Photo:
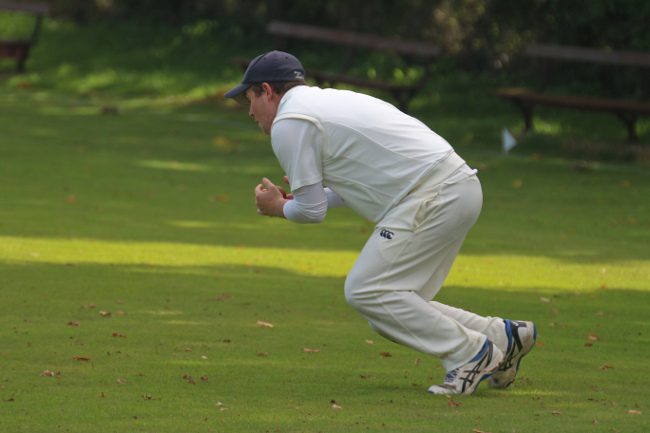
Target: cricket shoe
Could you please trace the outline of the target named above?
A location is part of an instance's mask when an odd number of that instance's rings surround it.
[[[498,368],[504,358],[503,353],[490,341],[486,339],[484,344],[478,354],[466,364],[447,372],[443,384],[431,386],[428,390],[429,393],[440,395],[449,394],[472,394],[483,380],[489,378],[494,371]]]
[[[508,340],[507,350],[503,361],[491,377],[488,385],[493,388],[506,388],[511,385],[514,381],[522,359],[534,347],[537,335],[535,323],[528,321],[518,321],[504,320],[505,328]]]

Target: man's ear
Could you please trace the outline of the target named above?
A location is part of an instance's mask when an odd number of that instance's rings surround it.
[[[261,85],[263,92],[264,90],[264,95],[268,97],[272,97],[274,92],[270,84],[266,82],[263,82]]]

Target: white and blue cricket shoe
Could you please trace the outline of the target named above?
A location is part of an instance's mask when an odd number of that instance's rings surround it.
[[[504,359],[503,353],[490,341],[486,339],[484,344],[478,354],[466,364],[447,372],[443,384],[431,386],[428,390],[429,393],[440,395],[463,394],[472,394],[477,388],[480,382],[490,377],[497,369]]]
[[[531,351],[535,344],[537,333],[535,324],[530,321],[520,321],[504,320],[505,330],[508,340],[508,347],[504,359],[490,379],[489,384],[493,388],[506,388],[512,384],[515,380],[522,358]]]

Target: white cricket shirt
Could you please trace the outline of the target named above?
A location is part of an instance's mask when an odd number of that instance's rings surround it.
[[[420,121],[400,111],[391,104],[370,96],[350,91],[303,86],[298,86],[288,91],[281,100],[271,131],[272,146],[278,160],[288,177],[293,190],[320,182],[340,196],[348,206],[371,221],[377,222],[417,184],[435,171],[437,164],[453,152],[452,146]]]

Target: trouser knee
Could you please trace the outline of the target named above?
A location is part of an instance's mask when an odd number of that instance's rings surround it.
[[[370,295],[367,293],[360,290],[358,285],[355,285],[353,281],[346,280],[345,289],[345,298],[347,302],[351,307],[357,311],[362,314],[368,312],[373,302],[372,301],[375,297]]]

